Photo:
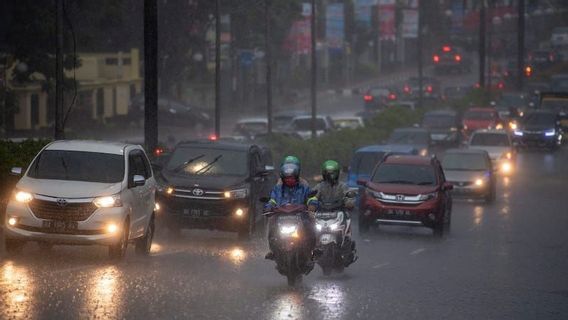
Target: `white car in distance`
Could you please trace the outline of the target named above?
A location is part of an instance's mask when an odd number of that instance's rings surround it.
[[[149,255],[155,230],[154,222],[156,207],[155,200],[156,184],[150,164],[144,151],[141,146],[119,143],[84,141],[57,141],[49,144],[40,151],[26,171],[22,174],[22,168],[12,168],[12,175],[23,175],[17,184],[7,207],[5,224],[6,247],[9,252],[17,252],[28,242],[38,242],[41,248],[49,248],[54,244],[79,245],[108,245],[110,258],[119,259],[124,256],[129,242],[134,242],[136,254]]]

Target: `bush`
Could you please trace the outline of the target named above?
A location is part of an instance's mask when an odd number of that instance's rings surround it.
[[[27,140],[22,142],[0,141],[0,200],[5,201],[18,179],[10,175],[10,171],[12,167],[18,167],[27,168],[35,156],[50,140]]]
[[[303,140],[299,140],[294,138],[276,135],[269,139],[268,144],[271,148],[273,153],[276,166],[285,155],[296,155],[301,159],[303,175],[309,179],[319,174],[321,163],[328,159],[333,159],[337,161],[342,165],[349,165],[352,156],[354,151],[359,148],[366,145],[379,144],[388,138],[389,134],[396,128],[410,126],[416,123],[419,123],[425,110],[420,110],[412,111],[404,109],[398,109],[392,108],[381,113],[376,117],[370,121],[367,127],[353,130],[343,130],[334,132],[315,139]]]

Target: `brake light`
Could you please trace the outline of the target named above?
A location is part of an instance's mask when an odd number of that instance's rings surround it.
[[[217,141],[218,139],[218,137],[214,134],[212,134],[209,136],[209,140],[212,141]]]
[[[409,86],[405,85],[403,89],[405,93],[410,93],[410,91],[411,91]]]
[[[390,93],[388,96],[389,100],[396,100],[397,97],[396,96],[394,93]]]
[[[526,77],[530,77],[532,74],[532,68],[531,66],[527,66],[525,69],[525,73]]]
[[[433,57],[433,61],[436,63],[437,63],[441,60],[440,59],[438,55],[434,55]]]
[[[444,51],[442,52],[449,52],[451,51],[451,47],[449,46],[443,46],[442,50]]]
[[[461,56],[459,55],[455,55],[455,61],[460,62],[461,60]]]
[[[157,147],[154,151],[154,155],[157,157],[161,156],[164,152],[164,149],[163,148]]]
[[[434,90],[433,89],[432,86],[428,85],[430,86],[427,86],[426,91],[430,93]]]
[[[552,62],[556,59],[555,58],[554,54],[550,54],[549,57],[550,62]]]
[[[504,84],[501,82],[499,82],[497,86],[499,90],[500,89],[503,89],[504,88]]]
[[[369,102],[373,100],[373,96],[369,95],[365,95],[364,97],[364,101]]]

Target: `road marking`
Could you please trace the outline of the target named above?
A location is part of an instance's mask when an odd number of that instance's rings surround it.
[[[421,253],[425,251],[427,249],[423,248],[418,248],[420,249],[417,249],[411,252],[410,255],[416,255]]]
[[[388,262],[380,264],[379,264],[372,267],[373,269],[377,269],[390,265],[390,263]]]

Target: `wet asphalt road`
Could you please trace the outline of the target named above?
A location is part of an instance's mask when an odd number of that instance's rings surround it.
[[[123,263],[108,262],[106,249],[101,247],[56,247],[44,253],[34,244],[29,244],[22,253],[0,261],[0,318],[60,319],[113,318],[142,319],[404,319],[568,319],[568,198],[566,194],[568,178],[568,149],[563,149],[553,154],[541,152],[522,153],[519,157],[517,171],[511,178],[499,178],[497,202],[490,205],[475,201],[455,200],[450,234],[443,239],[435,239],[428,228],[381,227],[362,239],[355,228],[355,237],[358,243],[360,259],[342,274],[324,277],[318,267],[296,288],[288,288],[285,279],[274,270],[273,263],[262,258],[268,247],[261,237],[245,243],[237,242],[235,234],[203,231],[187,231],[178,239],[170,239],[162,233],[157,236],[150,258],[137,257],[131,248]]]

